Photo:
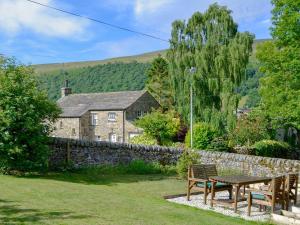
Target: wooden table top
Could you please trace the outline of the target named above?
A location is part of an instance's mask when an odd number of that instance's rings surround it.
[[[266,177],[262,177],[243,175],[231,175],[229,176],[215,176],[209,177],[209,180],[217,182],[219,182],[236,185],[244,185],[251,184],[268,182],[272,180],[272,178]]]

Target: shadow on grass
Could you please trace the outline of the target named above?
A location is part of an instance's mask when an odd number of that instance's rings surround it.
[[[159,181],[165,179],[169,179],[174,176],[167,175],[161,174],[147,174],[143,175],[137,174],[103,174],[94,170],[87,170],[83,171],[63,172],[52,172],[45,174],[33,174],[25,176],[16,176],[21,178],[40,179],[47,179],[65,182],[69,182],[90,185],[107,185],[111,186],[116,185],[119,183],[132,183],[146,181]]]
[[[10,201],[6,200],[0,199],[0,224],[16,224],[31,223],[35,222],[41,224],[43,220],[44,221],[49,221],[57,219],[82,219],[90,217],[91,216],[79,215],[75,215],[71,212],[55,211],[49,211],[47,212],[36,209],[27,209],[23,208],[15,202]]]

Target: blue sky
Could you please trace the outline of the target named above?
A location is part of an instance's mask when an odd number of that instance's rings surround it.
[[[44,63],[94,60],[122,56],[138,54],[168,48],[168,43],[129,33],[83,19],[71,16],[32,4],[24,0],[0,0],[0,53],[9,56],[14,56],[22,62],[35,64]],[[187,19],[196,11],[205,11],[211,3],[217,2],[221,5],[225,5],[233,11],[233,17],[238,24],[240,31],[249,31],[255,34],[257,39],[270,38],[269,31],[272,5],[269,0],[145,0],[35,0],[39,2],[125,27],[158,36],[169,40],[172,22],[176,19]]]

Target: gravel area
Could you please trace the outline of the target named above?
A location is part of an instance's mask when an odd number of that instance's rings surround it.
[[[224,206],[216,203],[212,209],[210,206],[210,195],[208,195],[207,202],[205,206],[203,199],[203,194],[198,194],[200,195],[193,195],[190,197],[191,201],[187,201],[186,196],[167,199],[168,201],[176,203],[190,206],[206,210],[210,210],[229,216],[242,218],[246,220],[257,221],[266,221],[270,220],[271,216],[267,206],[267,211],[265,211],[259,212],[259,207],[256,205],[252,206],[251,215],[251,217],[247,216],[247,201],[239,202],[238,205],[238,212],[234,213],[233,207]],[[225,191],[224,192],[220,192],[216,193],[216,198],[214,199],[228,199],[228,193],[229,192]]]

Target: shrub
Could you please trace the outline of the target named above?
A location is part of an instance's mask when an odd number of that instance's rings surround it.
[[[230,148],[228,146],[228,139],[227,141],[226,137],[216,137],[218,138],[214,138],[210,144],[209,147],[211,150],[223,152],[229,152],[230,150]]]
[[[273,138],[274,134],[273,132],[274,132],[270,125],[270,119],[259,110],[257,109],[253,111],[248,115],[244,115],[242,116],[238,119],[236,127],[230,132],[229,139],[229,144],[232,148],[233,147],[237,145],[244,146],[250,146],[254,144],[256,142],[265,139],[269,139]]]
[[[148,114],[136,121],[136,125],[139,127],[143,128],[145,133],[156,140],[158,145],[166,145],[172,142],[180,127],[180,120],[177,116],[175,112],[172,111],[164,113],[158,110],[156,111],[152,111],[154,112]]]
[[[135,144],[153,145],[157,145],[157,140],[152,137],[144,133],[144,134],[136,136],[130,139],[130,143]]]
[[[290,145],[285,142],[278,141],[272,140],[261,140],[263,141],[256,142],[253,146],[253,147],[255,150],[255,154],[258,156],[271,157],[282,158],[286,158],[290,155],[291,151],[291,149]]]
[[[187,176],[188,167],[193,164],[200,162],[200,157],[198,153],[191,151],[187,151],[187,150],[183,152],[183,153],[179,159],[176,166],[177,174],[178,172],[179,177],[184,178],[188,177]]]
[[[213,128],[207,123],[201,122],[203,123],[198,123],[194,125],[193,130],[193,148],[198,149],[207,149],[209,148],[211,143],[213,140],[217,135],[217,131]],[[189,147],[190,147],[190,140],[191,136],[190,131],[189,131],[186,136],[185,141],[186,146]]]

